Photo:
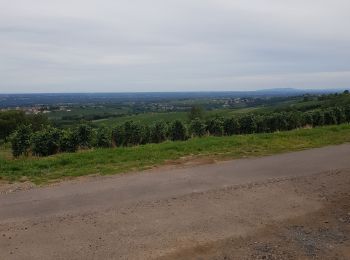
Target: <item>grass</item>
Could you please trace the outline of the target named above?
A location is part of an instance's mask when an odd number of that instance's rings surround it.
[[[177,120],[186,121],[188,120],[188,112],[159,112],[153,113],[149,112],[135,115],[130,115],[119,117],[113,118],[109,118],[91,121],[97,125],[104,125],[109,127],[124,123],[131,120],[134,121],[149,125],[157,121],[161,121],[170,122]],[[208,118],[212,118],[216,116],[231,117],[238,114],[242,114],[250,112],[255,112],[261,110],[260,106],[259,108],[251,108],[229,109],[216,109],[212,111],[206,111],[204,115],[206,119]]]
[[[144,113],[135,115],[131,115],[114,118],[110,118],[106,119],[98,120],[92,122],[98,125],[113,126],[124,123],[124,122],[132,120],[133,121],[140,122],[146,124],[151,124],[156,121],[166,121],[170,122],[178,119],[183,121],[187,120],[187,113],[185,112],[166,112],[162,113],[158,112],[160,113]]]
[[[84,151],[76,153],[66,153],[44,158],[28,157],[30,158],[9,159],[8,154],[5,150],[0,152],[0,178],[9,181],[18,181],[29,180],[37,184],[44,183],[49,181],[63,178],[93,174],[114,174],[146,169],[156,165],[164,164],[168,160],[176,160],[186,156],[209,156],[221,159],[237,158],[269,155],[283,152],[300,150],[344,143],[350,141],[350,124],[344,125],[332,126],[310,129],[302,129],[285,132],[266,134],[240,135],[227,137],[212,137],[196,138],[183,142],[167,142],[160,144],[149,144],[141,146],[124,148],[104,149],[97,149],[89,151]]]

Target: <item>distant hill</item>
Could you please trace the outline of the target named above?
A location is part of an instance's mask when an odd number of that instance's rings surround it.
[[[153,101],[158,101],[176,99],[216,98],[227,98],[250,97],[266,97],[289,96],[293,96],[302,95],[307,93],[314,94],[319,94],[340,92],[344,91],[339,89],[333,90],[329,89],[321,90],[305,90],[290,88],[277,88],[273,89],[269,89],[252,91],[223,91],[201,92],[147,92],[125,93],[52,93],[30,94],[0,94],[0,108],[13,107],[19,107],[39,105],[77,104],[105,103],[122,102]]]

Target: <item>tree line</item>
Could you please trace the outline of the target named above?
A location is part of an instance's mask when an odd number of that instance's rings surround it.
[[[24,125],[29,125],[29,123],[32,127],[33,131],[37,131],[42,129],[44,125],[45,126],[49,124],[49,121],[47,117],[43,114],[32,114],[28,115],[23,111],[12,110],[8,111],[1,111],[0,114],[0,140],[5,140],[17,129],[21,126]]]
[[[244,114],[228,118],[216,117],[207,120],[203,119],[202,113],[197,109],[192,109],[189,115],[190,120],[186,123],[179,120],[171,122],[158,121],[150,125],[143,124],[132,121],[128,121],[113,128],[102,127],[94,128],[87,124],[81,124],[73,128],[64,129],[60,129],[50,126],[45,126],[38,130],[29,124],[21,125],[10,137],[14,157],[31,154],[38,156],[47,156],[62,152],[74,152],[80,149],[87,149],[95,147],[109,147],[132,146],[140,145],[150,143],[160,143],[167,140],[178,141],[186,140],[192,137],[213,136],[229,136],[239,134],[266,133],[291,130],[307,126],[313,127],[318,126],[339,124],[350,122],[350,106],[303,112],[298,111],[284,112],[278,112],[258,115],[254,114]]]

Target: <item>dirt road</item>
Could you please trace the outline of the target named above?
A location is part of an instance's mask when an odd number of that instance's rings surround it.
[[[350,144],[253,159],[244,159],[180,169],[160,169],[147,172],[61,183],[52,187],[39,188],[0,195],[0,256],[4,259],[206,259],[304,259],[321,258],[350,259]]]

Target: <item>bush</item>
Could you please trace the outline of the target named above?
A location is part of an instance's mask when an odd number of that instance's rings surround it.
[[[32,134],[32,131],[31,126],[25,125],[18,127],[18,129],[11,137],[12,153],[14,157],[17,157],[21,155],[28,155],[28,153],[30,146],[30,142]]]
[[[193,120],[192,120],[190,124],[190,130],[192,135],[196,136],[201,137],[205,135],[206,135],[207,131],[206,130],[206,125],[201,119],[197,118]]]
[[[110,130],[106,127],[99,127],[101,128],[97,129],[96,138],[96,146],[99,147],[105,147],[103,148],[111,147],[111,143],[112,137]]]
[[[225,134],[231,136],[229,135],[239,134],[240,130],[240,125],[238,119],[234,117],[223,120],[224,121],[224,130]]]
[[[78,137],[76,131],[73,131],[70,129],[63,131],[60,140],[60,144],[59,144],[61,153],[62,152],[75,152],[78,150],[79,142]]]
[[[119,125],[114,128],[112,132],[112,140],[116,146],[121,146],[125,144],[125,130],[123,125]]]
[[[222,136],[224,132],[224,126],[223,119],[221,118],[213,118],[215,119],[208,120],[207,123],[207,129],[210,134],[216,136]]]
[[[313,125],[316,126],[323,126],[325,124],[325,120],[324,113],[323,111],[315,111],[312,113],[313,121]]]
[[[169,135],[171,139],[171,140],[175,141],[186,140],[187,138],[187,130],[185,125],[179,120],[175,120],[171,125],[171,126],[169,130]]]
[[[150,127],[150,142],[155,143],[160,143],[166,140],[167,138],[168,127],[166,123],[163,121],[158,121]]]
[[[93,131],[91,126],[85,124],[81,124],[76,128],[75,133],[78,139],[78,145],[82,148],[89,148],[93,146],[92,144],[93,138]]]
[[[337,123],[337,119],[336,115],[332,109],[327,109],[329,110],[324,111],[324,120],[326,125],[338,124]]]
[[[59,151],[61,135],[61,131],[57,129],[52,127],[49,127],[45,129],[37,132],[33,134],[31,141],[32,145],[32,151],[34,155],[41,156],[47,156],[52,155],[58,152]]]
[[[241,133],[248,134],[255,133],[257,130],[257,126],[256,121],[254,116],[250,114],[249,114],[240,118],[239,122],[240,124],[241,129]]]

